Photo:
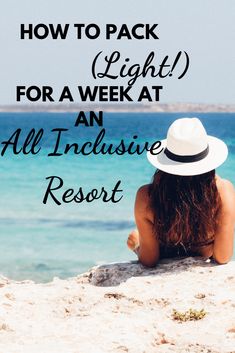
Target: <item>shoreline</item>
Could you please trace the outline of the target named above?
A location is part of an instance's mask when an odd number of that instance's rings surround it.
[[[166,104],[162,103],[156,104],[157,103],[142,104],[138,103],[128,104],[95,104],[66,104],[54,104],[22,104],[4,105],[0,105],[0,112],[13,112],[50,112],[59,113],[85,111],[85,112],[92,111],[117,112],[143,112],[162,113],[166,112],[171,113],[198,113],[202,112],[207,113],[235,113],[235,105],[231,104],[227,104],[183,103],[176,103]]]

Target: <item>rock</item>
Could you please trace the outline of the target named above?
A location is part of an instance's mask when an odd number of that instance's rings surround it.
[[[57,279],[50,283],[42,284],[26,281],[20,283],[4,279],[4,285],[0,290],[0,318],[1,328],[0,350],[9,353],[86,353],[90,352],[115,353],[125,352],[134,353],[187,353],[235,353],[235,261],[225,265],[218,265],[200,258],[187,258],[185,259],[170,259],[162,261],[154,268],[146,268],[136,262],[116,263],[94,267],[85,274],[65,280]],[[3,305],[7,299],[11,305]]]

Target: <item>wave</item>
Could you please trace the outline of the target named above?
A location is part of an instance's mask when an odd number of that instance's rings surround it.
[[[13,224],[20,225],[18,224],[25,225],[41,225],[57,227],[70,228],[94,229],[99,230],[115,231],[120,230],[129,230],[135,227],[135,223],[133,221],[125,220],[119,220],[107,221],[98,219],[76,220],[71,219],[71,220],[52,219],[46,218],[31,218],[27,219],[7,217],[0,217],[0,223],[6,225]]]

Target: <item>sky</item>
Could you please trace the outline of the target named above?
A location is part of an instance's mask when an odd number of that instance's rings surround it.
[[[192,103],[234,104],[235,76],[235,0],[199,0],[195,1],[181,0],[121,0],[117,1],[109,0],[50,0],[46,1],[26,0],[9,0],[1,3],[0,22],[0,42],[1,46],[0,65],[0,105],[11,104],[16,104],[16,86],[50,86],[53,90],[53,97],[57,103],[64,86],[70,87],[75,103],[80,103],[76,86],[114,85],[127,86],[128,78],[119,78],[115,80],[104,78],[94,79],[91,72],[91,68],[94,57],[101,51],[103,56],[110,56],[113,51],[119,51],[121,55],[119,61],[113,69],[119,72],[122,65],[126,63],[127,57],[131,64],[143,64],[151,51],[155,54],[154,62],[157,66],[167,54],[172,61],[179,51],[186,51],[190,59],[190,65],[186,74],[181,80],[177,79],[177,71],[172,76],[163,79],[146,77],[138,79],[132,89],[135,102],[142,87],[146,86],[163,85],[160,95],[160,103],[169,103],[183,102]],[[115,24],[119,30],[124,23],[130,30],[136,23],[151,24],[158,24],[155,31],[160,39],[139,40],[135,39],[129,40],[125,38],[118,40],[114,34],[110,40],[105,39],[105,24]],[[20,39],[20,24],[34,24],[69,24],[69,30],[66,40],[47,38],[43,40],[35,39]],[[100,27],[101,31],[99,38],[92,40],[85,37],[77,40],[74,25],[80,23],[88,24],[95,23]],[[24,105],[29,103],[26,97],[22,96],[21,101]],[[100,67],[104,66],[104,61],[100,60]]]

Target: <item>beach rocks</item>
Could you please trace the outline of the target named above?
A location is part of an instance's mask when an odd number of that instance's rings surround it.
[[[8,280],[0,277],[0,313],[0,350],[9,353],[88,353],[92,352],[99,353],[119,352],[142,353],[168,352],[181,353],[235,353],[235,261],[225,265],[219,265],[196,257],[176,260],[163,260],[157,267],[148,269],[136,262],[109,264],[95,267],[86,273],[66,280],[56,278],[52,283],[41,284],[25,281],[21,283]]]

